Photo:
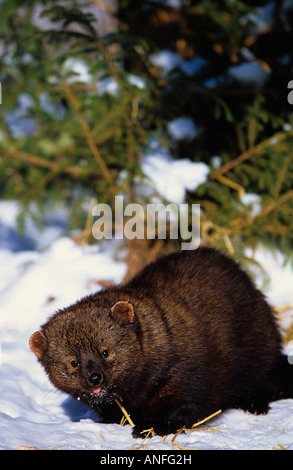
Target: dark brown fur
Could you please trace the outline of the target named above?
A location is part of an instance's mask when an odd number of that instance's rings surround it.
[[[279,398],[292,396],[292,373],[289,365],[280,352],[281,339],[271,308],[260,291],[255,288],[251,280],[234,261],[212,249],[200,248],[194,251],[187,251],[163,257],[145,268],[127,284],[102,291],[84,298],[73,305],[53,315],[40,331],[33,334],[30,340],[30,345],[55,386],[61,390],[88,403],[99,411],[106,421],[116,421],[121,418],[121,412],[115,402],[115,398],[121,399],[135,424],[134,435],[139,436],[141,431],[153,426],[157,433],[162,434],[175,431],[184,425],[188,427],[219,409],[238,407],[259,413],[268,411],[268,402]]]

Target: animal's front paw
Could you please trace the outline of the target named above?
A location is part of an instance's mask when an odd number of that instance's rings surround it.
[[[156,436],[154,435],[164,436],[177,431],[177,426],[176,429],[168,423],[154,423],[156,424],[150,423],[143,423],[139,425],[135,425],[132,432],[133,437],[138,438],[148,438]]]
[[[155,432],[153,427],[147,424],[143,425],[135,425],[133,428],[132,434],[134,438],[139,438],[146,439],[144,438],[154,437],[157,433]]]

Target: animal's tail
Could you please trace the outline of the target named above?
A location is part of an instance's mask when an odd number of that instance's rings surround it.
[[[267,385],[268,389],[267,390],[269,401],[274,401],[282,399],[293,398],[293,355],[292,357],[280,354],[277,361],[275,366],[270,373],[268,379]]]
[[[248,396],[244,397],[240,401],[236,403],[236,407],[241,408],[255,414],[266,414],[270,408],[270,402],[289,398],[293,398],[293,363],[291,365],[287,356],[280,354],[277,359],[273,367],[258,389]],[[293,362],[293,356],[291,361]]]

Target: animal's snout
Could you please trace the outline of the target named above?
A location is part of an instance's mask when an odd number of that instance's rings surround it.
[[[100,370],[100,365],[98,361],[99,360],[92,359],[88,359],[86,362],[86,379],[90,387],[91,386],[96,386],[100,385],[103,381],[103,376]]]

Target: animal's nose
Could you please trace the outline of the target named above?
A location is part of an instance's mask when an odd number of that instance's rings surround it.
[[[96,359],[92,358],[87,360],[86,365],[86,379],[90,387],[91,386],[96,386],[100,385],[103,380],[103,376],[100,369],[100,365]]]
[[[92,373],[88,378],[88,382],[92,385],[99,385],[102,379],[102,375],[98,373]]]

